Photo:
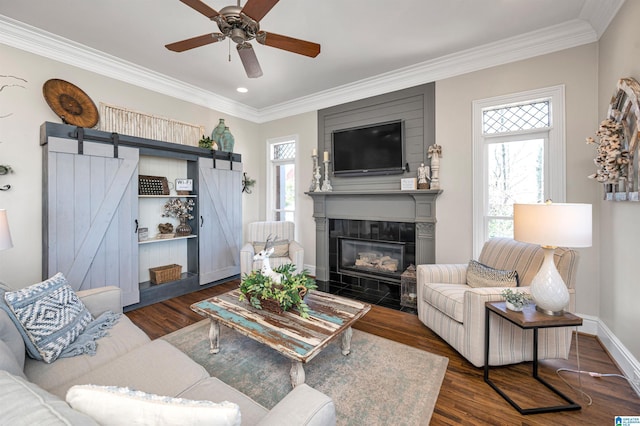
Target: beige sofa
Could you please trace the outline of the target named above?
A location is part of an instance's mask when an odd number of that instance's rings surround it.
[[[98,340],[97,354],[93,356],[84,355],[68,358],[60,358],[49,364],[26,357],[24,343],[20,334],[6,313],[0,309],[0,424],[97,424],[92,418],[71,408],[65,401],[66,392],[73,386],[87,384],[127,387],[148,393],[192,400],[203,400],[216,402],[229,401],[239,405],[243,425],[335,425],[335,406],[330,398],[306,385],[296,387],[272,409],[268,410],[237,390],[209,375],[205,369],[169,343],[161,339],[151,341],[146,334],[123,315],[107,336]],[[82,301],[94,317],[108,310],[120,311],[120,289],[114,286],[77,292]]]
[[[489,287],[473,288],[467,285],[467,264],[434,264],[417,266],[418,317],[423,323],[441,337],[476,367],[484,366],[485,302],[505,300],[500,294],[505,287]],[[482,264],[501,270],[517,270],[520,282],[519,291],[529,292],[530,283],[542,264],[544,252],[539,246],[520,242],[505,238],[494,238],[485,243],[478,260]],[[523,330],[492,314],[490,318],[490,344],[489,365],[504,365],[533,360],[532,330]],[[567,358],[570,348],[572,327],[539,330],[539,359],[552,358]],[[575,311],[575,282],[578,254],[575,250],[556,248],[554,261],[570,293],[570,301],[567,311]]]

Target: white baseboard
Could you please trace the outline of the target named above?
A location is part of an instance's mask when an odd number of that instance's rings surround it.
[[[583,318],[583,324],[579,329],[580,332],[597,336],[600,341],[604,346],[617,364],[624,376],[628,378],[631,386],[640,397],[640,363],[627,349],[603,322],[599,318],[587,315],[576,314]]]
[[[316,269],[315,265],[311,265],[305,264],[303,268],[310,272],[308,274],[314,277],[316,276]]]
[[[575,314],[579,316],[583,319],[583,325],[577,328],[579,332],[591,335],[598,336],[599,322],[599,318],[588,315],[582,314]]]

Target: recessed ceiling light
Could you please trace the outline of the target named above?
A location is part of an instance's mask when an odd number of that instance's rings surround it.
[[[248,89],[244,87],[238,87],[236,90],[241,93],[247,93],[248,91]]]

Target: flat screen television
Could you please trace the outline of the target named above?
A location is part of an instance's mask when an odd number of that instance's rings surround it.
[[[347,129],[336,130],[332,132],[332,146],[333,168],[335,176],[360,176],[367,175],[400,174],[404,172],[405,161],[404,152],[404,123],[400,120]]]

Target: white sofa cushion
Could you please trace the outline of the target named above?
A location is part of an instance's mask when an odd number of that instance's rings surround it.
[[[45,425],[49,426],[62,425],[98,425],[91,417],[74,410],[65,402],[35,385],[18,376],[13,375],[6,371],[0,370],[0,389],[2,389],[2,398],[0,398],[0,424],[4,425],[19,426]]]
[[[20,375],[25,375],[21,372],[24,368],[25,358],[25,346],[23,338],[13,322],[5,311],[0,310],[0,341],[5,345],[5,349],[9,351],[2,355],[2,366],[6,362],[13,361],[20,371]],[[8,369],[6,368],[0,368],[1,369]]]
[[[88,385],[78,385],[70,388],[66,396],[66,401],[76,410],[89,415],[103,426],[118,426],[126,424],[156,426],[200,425],[223,426],[239,426],[241,422],[241,417],[238,405],[227,401],[217,403],[209,401],[182,399],[156,395],[120,387]]]
[[[215,377],[210,377],[200,381],[190,388],[176,396],[182,398],[197,400],[207,400],[215,396],[217,401],[232,401],[238,405],[242,414],[242,423],[245,425],[256,425],[267,415],[268,410],[240,391],[228,385]]]
[[[83,374],[54,388],[48,390],[59,397],[64,398],[69,388],[74,385],[91,384],[107,386],[129,387],[144,392],[175,397],[200,381],[210,377],[209,373],[185,354],[164,340],[158,339],[135,349],[105,364]]]
[[[129,318],[123,315],[109,332],[107,336],[101,338],[98,343],[98,349],[93,356],[86,354],[69,358],[59,358],[53,363],[49,364],[29,358],[25,360],[24,370],[28,379],[49,391],[106,364],[115,359],[126,354],[134,349],[150,342],[149,337],[139,328],[133,324]]]
[[[0,369],[21,377],[26,378],[24,374],[23,369],[18,363],[10,347],[4,341],[0,339]]]

